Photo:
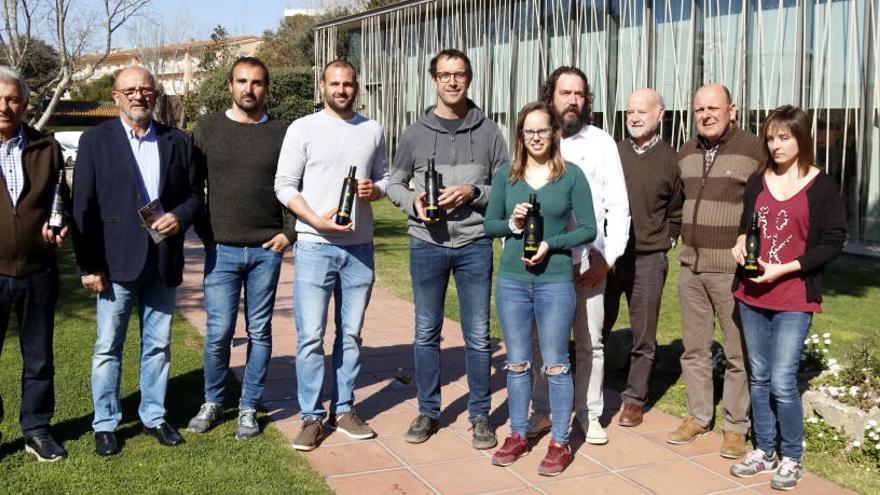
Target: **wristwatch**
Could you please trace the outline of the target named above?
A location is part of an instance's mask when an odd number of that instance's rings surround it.
[[[470,200],[472,202],[479,198],[482,194],[482,190],[478,187],[473,184],[471,185],[472,189],[472,196]]]

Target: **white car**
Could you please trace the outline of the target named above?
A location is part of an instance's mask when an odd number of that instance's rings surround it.
[[[53,134],[56,141],[58,141],[61,146],[66,168],[72,168],[76,160],[79,140],[83,133],[82,131],[60,131]]]

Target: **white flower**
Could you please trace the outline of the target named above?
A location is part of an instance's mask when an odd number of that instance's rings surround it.
[[[837,441],[839,437],[837,436],[839,435],[834,435],[833,438],[833,440]]]
[[[808,338],[804,340],[804,346],[809,345],[810,341],[810,339]]]
[[[818,334],[813,334],[812,333],[811,338],[816,339],[818,338]]]
[[[829,339],[825,339],[824,342],[825,345],[829,345],[831,344],[831,340]]]
[[[878,422],[876,420],[872,419],[867,421],[867,425],[873,428],[874,427],[878,426]]]
[[[833,359],[829,359],[827,364],[830,366],[834,366],[834,365],[838,364],[838,362],[837,360],[832,358]]]
[[[861,442],[857,440],[855,441],[854,441],[852,445],[854,449],[855,448],[859,448],[861,446]]]
[[[808,419],[808,422],[812,423],[810,424],[814,424],[818,423],[818,418],[814,416]]]
[[[879,443],[875,445],[875,449],[878,450],[880,450],[880,443]]]
[[[827,348],[823,348],[822,351],[822,353],[828,353],[829,351]]]
[[[828,332],[826,332],[822,334],[822,337],[827,339],[831,337],[831,334]]]
[[[818,432],[818,438],[824,438],[824,433],[820,432],[819,434]]]

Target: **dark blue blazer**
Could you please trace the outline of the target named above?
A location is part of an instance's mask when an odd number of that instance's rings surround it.
[[[140,187],[134,173],[135,159],[120,119],[112,119],[88,130],[81,137],[74,171],[73,192],[73,236],[77,262],[82,273],[105,272],[111,282],[129,282],[137,279],[143,271],[152,241],[137,211],[143,204],[140,198]],[[184,260],[183,250],[184,232],[200,212],[203,202],[193,155],[192,139],[179,130],[154,122],[160,159],[159,200],[165,211],[175,213],[182,225],[182,232],[167,238],[158,245],[158,269],[166,285],[173,288],[181,283]]]

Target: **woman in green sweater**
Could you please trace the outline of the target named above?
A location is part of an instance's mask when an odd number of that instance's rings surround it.
[[[493,457],[493,464],[505,467],[527,452],[526,432],[529,404],[532,392],[531,364],[533,360],[532,329],[537,326],[540,349],[545,364],[544,371],[548,376],[552,422],[550,447],[539,468],[539,475],[554,476],[562,472],[573,458],[568,439],[568,427],[573,405],[573,387],[568,356],[568,344],[575,308],[575,295],[570,248],[593,241],[597,233],[591,193],[587,180],[579,167],[564,162],[561,157],[558,126],[549,109],[542,102],[525,105],[518,116],[517,137],[512,164],[502,166],[493,180],[485,221],[486,236],[505,238],[496,288],[496,305],[508,352],[507,383],[511,434]],[[529,258],[523,258],[524,242],[522,232],[528,210],[537,206],[528,203],[530,194],[536,195],[543,221],[543,236],[536,253]],[[569,232],[567,227],[573,213],[577,226]]]

